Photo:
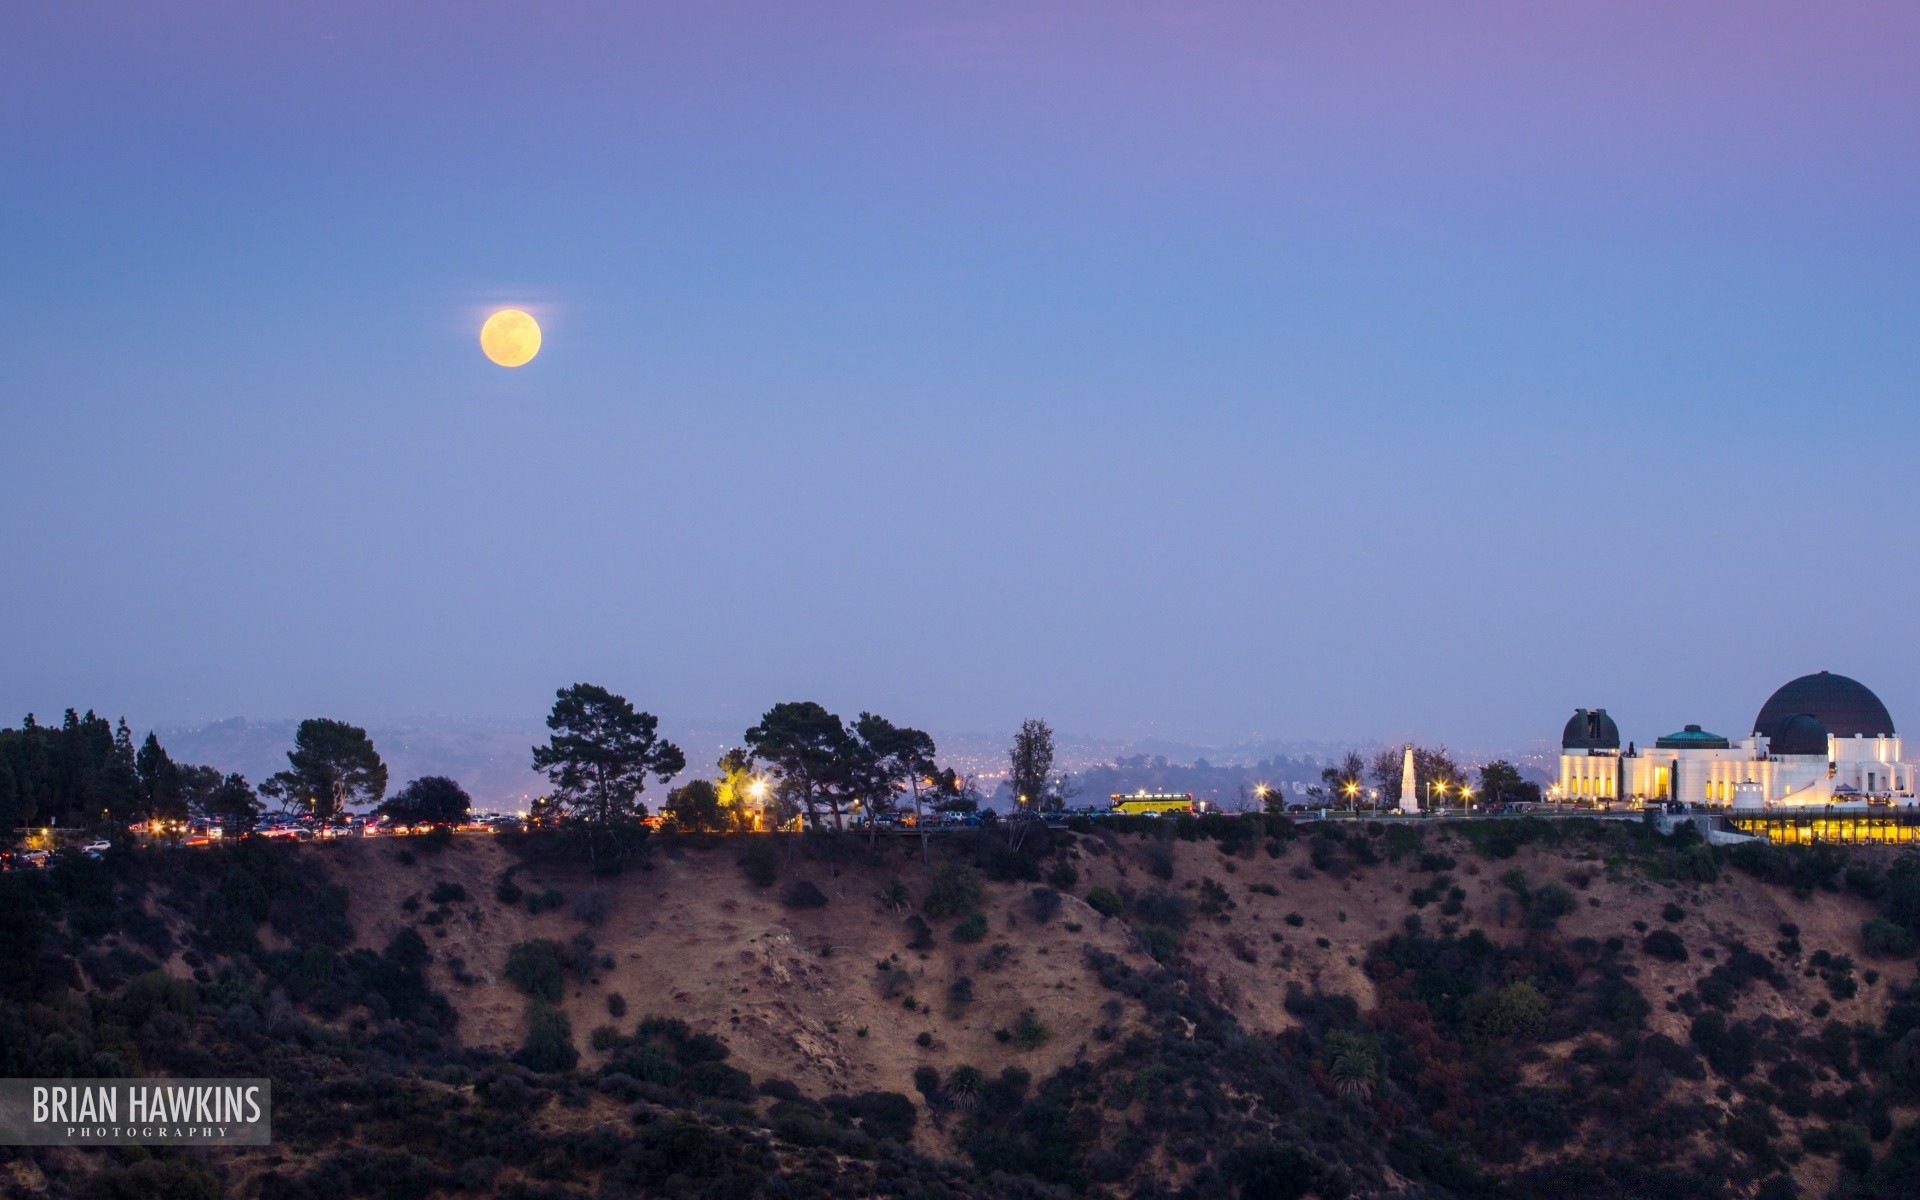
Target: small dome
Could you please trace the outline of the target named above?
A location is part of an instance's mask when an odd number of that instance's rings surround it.
[[[1617,726],[1604,709],[1584,709],[1577,709],[1564,728],[1562,742],[1563,750],[1619,750],[1621,743]]]
[[[1807,713],[1799,713],[1788,717],[1777,726],[1769,741],[1769,754],[1773,756],[1790,755],[1816,755],[1825,758],[1828,753],[1828,730],[1816,717]]]
[[[1753,732],[1774,740],[1782,723],[1796,715],[1811,715],[1836,738],[1892,736],[1895,731],[1887,708],[1869,689],[1851,678],[1823,671],[1797,678],[1782,686],[1768,699],[1755,720]]]
[[[1688,724],[1679,732],[1659,737],[1656,742],[1656,749],[1726,749],[1731,747],[1727,738],[1704,730],[1699,724]]]

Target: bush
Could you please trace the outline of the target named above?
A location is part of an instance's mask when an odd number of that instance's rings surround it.
[[[609,992],[605,999],[606,1007],[610,1016],[616,1019],[624,1017],[628,1010],[627,1002],[622,994],[617,992]]]
[[[1028,1051],[1034,1050],[1051,1040],[1051,1031],[1037,1016],[1031,1009],[1021,1013],[1012,1031],[1015,1044]]]
[[[515,1061],[537,1073],[551,1073],[571,1070],[578,1062],[579,1054],[572,1041],[570,1021],[564,1012],[536,1001],[527,1009],[528,1035],[523,1047],[514,1057]]]
[[[1876,917],[1862,924],[1862,939],[1867,954],[1877,957],[1903,957],[1913,953],[1915,946],[1914,938],[1906,929],[1882,917]]]
[[[750,1075],[746,1072],[717,1061],[704,1061],[687,1068],[685,1079],[688,1088],[697,1093],[713,1097],[741,1101],[751,1101],[755,1092]]]
[[[779,871],[779,855],[773,838],[760,836],[747,837],[739,862],[750,883],[762,888],[770,886],[777,880]]]
[[[975,943],[983,940],[989,931],[989,924],[984,914],[977,911],[971,913],[955,927],[951,935],[954,942]]]
[[[1036,888],[1029,892],[1026,903],[1028,913],[1036,921],[1042,924],[1049,922],[1058,912],[1063,904],[1059,893],[1049,888]]]
[[[539,893],[527,892],[526,897],[526,906],[530,915],[537,915],[542,912],[557,909],[565,905],[566,896],[556,889],[549,888]]]
[[[1179,933],[1163,925],[1148,924],[1137,927],[1136,932],[1143,947],[1157,962],[1168,962],[1179,949],[1181,939]],[[1327,944],[1325,939],[1321,939],[1323,947]]]
[[[1664,905],[1661,913],[1662,919],[1670,923],[1676,923],[1684,920],[1687,915],[1685,909],[1675,902],[1669,902]]]
[[[576,919],[593,926],[602,924],[612,912],[611,894],[604,888],[595,887],[575,898],[571,907],[571,915]]]
[[[978,877],[970,870],[957,864],[947,863],[937,869],[932,885],[922,905],[923,910],[927,916],[936,920],[959,915],[977,908],[984,896],[983,887]]]
[[[890,1092],[866,1092],[853,1097],[831,1097],[827,1102],[829,1107],[842,1116],[857,1121],[862,1131],[871,1136],[901,1142],[909,1142],[917,1117],[917,1110],[910,1099],[903,1094]],[[916,1072],[916,1084],[920,1078]]]
[[[1641,948],[1643,953],[1655,958],[1670,962],[1679,963],[1688,961],[1688,953],[1682,940],[1674,931],[1662,929],[1649,933],[1643,940]]]
[[[434,886],[428,897],[430,903],[441,905],[467,901],[471,898],[462,884],[450,881],[441,881]]]
[[[1190,921],[1194,906],[1192,901],[1181,895],[1155,888],[1144,893],[1134,900],[1133,908],[1136,917],[1144,923],[1163,926],[1177,930],[1184,929]]]
[[[1125,911],[1125,902],[1114,890],[1105,886],[1097,886],[1089,890],[1084,901],[1097,912],[1106,917],[1118,917]]]
[[[1542,1036],[1547,1026],[1548,1003],[1544,994],[1530,982],[1517,981],[1496,992],[1480,991],[1470,998],[1462,1010],[1470,1029],[1483,1038],[1512,1038],[1518,1040],[1529,1040]]]
[[[1297,912],[1291,912],[1284,917],[1284,922],[1291,927],[1298,928],[1304,926],[1304,917]]]
[[[509,877],[504,877],[496,884],[495,895],[497,900],[502,904],[511,906],[519,904],[524,895],[523,890]]]
[[[1055,864],[1048,874],[1046,881],[1056,889],[1065,890],[1075,886],[1079,879],[1079,872],[1070,862],[1063,858]]]
[[[162,1012],[191,1020],[198,1010],[198,992],[191,981],[175,978],[160,969],[139,976],[130,982],[116,1004],[120,1014],[129,1026],[139,1026]]]
[[[791,884],[782,892],[781,901],[786,908],[810,908],[823,907],[828,904],[828,898],[812,881],[800,880]]]
[[[556,1003],[561,999],[564,988],[563,950],[559,943],[549,939],[536,939],[516,944],[509,950],[504,972],[508,980],[524,994],[539,1002]]]

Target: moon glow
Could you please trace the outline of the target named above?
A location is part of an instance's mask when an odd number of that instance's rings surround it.
[[[511,368],[521,366],[536,357],[541,345],[541,330],[534,318],[525,312],[517,309],[503,309],[490,315],[481,328],[479,341],[486,357],[499,366]]]

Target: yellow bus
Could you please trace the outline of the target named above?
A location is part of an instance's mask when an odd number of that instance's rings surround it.
[[[1111,794],[1111,812],[1120,815],[1167,815],[1190,814],[1196,811],[1192,793],[1150,793],[1142,790],[1131,794]]]

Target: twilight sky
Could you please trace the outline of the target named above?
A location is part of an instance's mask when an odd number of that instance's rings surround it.
[[[1738,735],[1776,683],[1824,667],[1861,677],[1920,733],[1920,471],[1920,7],[1907,3],[1062,4],[462,3],[35,5],[11,14],[0,47],[0,507],[0,717],[77,705],[162,725],[228,716],[528,715],[576,678],[605,683],[672,720],[746,723],[771,701],[803,697],[944,730],[999,730],[1035,714],[1078,736],[1425,738],[1499,747],[1553,735],[1574,705],[1605,705],[1641,740],[1691,720]],[[533,310],[546,328],[541,357],[512,373],[486,363],[474,334],[500,304]]]

